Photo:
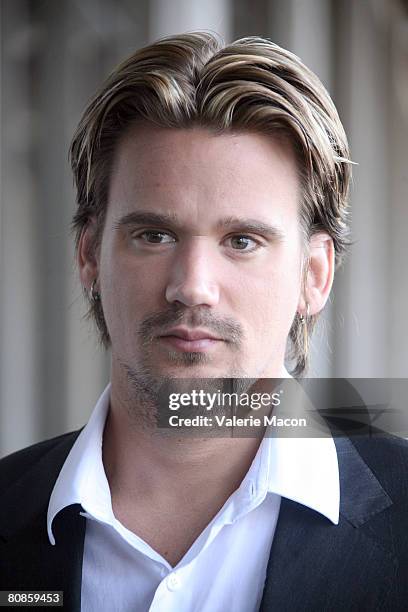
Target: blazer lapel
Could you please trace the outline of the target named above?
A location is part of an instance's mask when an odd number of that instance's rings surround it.
[[[380,609],[388,594],[397,569],[391,543],[387,547],[376,538],[376,530],[368,531],[362,528],[367,521],[391,505],[391,500],[348,438],[335,438],[339,463],[341,494],[339,525],[335,525],[317,512],[290,500],[283,498],[268,565],[261,610],[297,611],[368,610]],[[388,525],[387,513],[383,514],[384,525],[381,532],[386,534]]]
[[[79,432],[63,437],[61,442],[45,455],[18,481],[11,486],[2,498],[0,506],[0,589],[5,590],[32,590],[63,591],[65,610],[80,612],[80,603],[84,538],[86,521],[79,513],[81,509],[80,505],[76,504],[64,509],[54,520],[53,528],[57,544],[53,547],[48,540],[46,519],[49,497],[63,463]]]

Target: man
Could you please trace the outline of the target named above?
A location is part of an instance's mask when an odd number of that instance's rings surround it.
[[[254,610],[403,610],[406,600],[407,536],[403,527],[406,505],[407,448],[405,442],[390,437],[353,440],[332,437],[294,439],[246,437],[172,435],[156,426],[162,382],[183,379],[286,379],[285,356],[296,378],[306,371],[308,340],[316,317],[329,297],[335,267],[340,263],[348,241],[347,206],[350,166],[346,137],[334,106],[319,80],[295,56],[264,39],[247,37],[225,47],[211,34],[195,33],[166,38],[135,53],[114,71],[87,108],[72,143],[71,156],[79,203],[74,220],[80,277],[103,341],[112,351],[111,380],[84,429],[31,447],[4,459],[0,465],[1,508],[0,587],[6,591],[63,591],[65,610],[245,611]],[[291,361],[286,354],[288,338],[291,344]]]

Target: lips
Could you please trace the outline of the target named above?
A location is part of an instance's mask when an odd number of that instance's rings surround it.
[[[210,332],[205,330],[191,330],[184,328],[173,328],[175,329],[168,330],[166,334],[161,335],[160,338],[163,342],[178,350],[186,352],[202,352],[210,350],[219,345],[223,340]]]
[[[217,337],[210,332],[205,330],[189,330],[181,328],[177,328],[170,330],[165,334],[161,337],[167,337],[171,336],[183,339],[184,340],[190,341],[206,339],[217,340],[221,340],[221,338]]]

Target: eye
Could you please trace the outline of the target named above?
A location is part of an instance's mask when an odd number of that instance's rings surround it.
[[[143,232],[134,238],[141,238],[145,242],[152,244],[163,244],[175,242],[175,238],[171,235],[165,232],[159,231],[149,230]]]
[[[229,238],[230,244],[234,250],[246,251],[248,252],[256,250],[260,246],[259,242],[252,238],[246,235],[235,235],[230,237]]]

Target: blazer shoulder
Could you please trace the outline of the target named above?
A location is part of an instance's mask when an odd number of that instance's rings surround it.
[[[67,445],[70,450],[81,430],[81,429],[63,434],[29,446],[6,456],[0,459],[0,494],[26,473],[32,466],[43,458],[51,451],[61,445]]]
[[[376,434],[369,437],[362,437],[356,436],[350,440],[361,456],[382,485],[394,501],[401,500],[406,500],[408,497],[408,441],[403,438],[388,434]]]

